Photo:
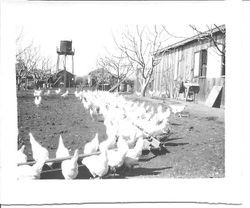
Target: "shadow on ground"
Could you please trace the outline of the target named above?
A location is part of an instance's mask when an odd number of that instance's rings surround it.
[[[171,167],[167,166],[169,167],[153,168],[149,168],[139,167],[129,170],[122,172],[119,174],[114,174],[116,175],[111,174],[105,178],[109,179],[126,179],[127,177],[144,176],[150,176],[154,175],[155,176],[160,174],[162,170],[170,169],[173,167]]]
[[[50,168],[48,165],[44,165],[41,175],[41,179],[64,179],[63,175],[62,174],[61,167],[61,163],[53,163],[53,164]],[[90,179],[92,176],[87,167],[81,164],[81,161],[78,161],[78,166],[79,164],[78,170],[78,174],[76,178],[77,179]]]

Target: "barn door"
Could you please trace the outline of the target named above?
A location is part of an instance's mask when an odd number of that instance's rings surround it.
[[[200,62],[200,52],[196,52],[194,55],[194,78],[200,77],[199,76]]]

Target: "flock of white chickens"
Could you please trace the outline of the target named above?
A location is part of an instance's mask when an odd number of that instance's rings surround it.
[[[182,112],[186,105],[170,105],[165,111],[160,104],[156,110],[153,106],[147,105],[143,102],[135,102],[127,99],[117,93],[111,93],[104,91],[75,91],[74,95],[81,101],[84,107],[90,114],[92,119],[96,120],[99,115],[103,115],[106,131],[107,139],[101,142],[99,141],[98,134],[89,142],[85,144],[83,154],[79,155],[78,149],[76,149],[73,156],[70,156],[69,151],[65,146],[62,137],[60,136],[57,150],[56,151],[56,159],[61,160],[61,170],[62,174],[65,179],[73,179],[77,178],[79,165],[77,161],[81,159],[81,164],[87,167],[93,178],[104,178],[109,172],[116,173],[117,169],[124,167],[130,169],[137,165],[142,153],[143,149],[150,149],[150,142],[144,138],[157,132],[164,133],[169,131],[169,118],[171,111],[175,114]],[[32,154],[35,164],[31,166],[27,164],[27,157],[24,153],[24,144],[17,152],[17,175],[17,179],[39,179],[44,165],[52,166],[52,163],[50,162],[48,150],[40,145],[35,139],[31,133],[29,133],[30,141],[32,150]],[[35,98],[35,104],[39,107],[42,100],[42,90],[35,90],[34,94]],[[68,90],[60,96],[67,97],[69,93]],[[43,95],[50,95],[50,89]],[[58,89],[54,92],[58,94],[62,91]]]

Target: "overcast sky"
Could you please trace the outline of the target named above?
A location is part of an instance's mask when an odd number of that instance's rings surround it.
[[[175,21],[166,18],[166,21],[153,21],[152,18],[148,19],[147,15],[145,15],[150,6],[145,7],[145,12],[140,12],[140,18],[137,17],[138,5],[131,7],[122,5],[114,6],[110,3],[103,4],[91,3],[80,4],[75,2],[71,4],[68,3],[64,4],[49,3],[17,4],[14,8],[14,12],[18,17],[16,20],[16,36],[23,30],[23,45],[27,44],[33,41],[34,45],[40,46],[42,56],[51,57],[55,65],[57,57],[56,49],[59,45],[61,40],[72,40],[75,51],[74,61],[75,59],[75,74],[80,75],[84,75],[96,68],[96,62],[97,58],[105,54],[107,49],[110,51],[114,51],[114,44],[112,36],[112,33],[119,36],[120,32],[124,29],[126,25],[132,26],[136,24],[145,25],[146,22],[150,25],[157,24],[164,24],[170,33],[182,37],[188,37],[194,35],[194,33],[185,21]],[[164,45],[182,40],[180,38],[171,38]],[[126,14],[126,18],[123,16]]]

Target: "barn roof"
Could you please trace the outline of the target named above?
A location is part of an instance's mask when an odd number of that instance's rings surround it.
[[[195,41],[197,41],[202,38],[209,36],[211,32],[212,32],[212,34],[221,33],[221,31],[225,31],[225,25],[220,25],[220,26],[213,28],[212,31],[208,30],[202,33],[191,37],[178,42],[170,45],[159,50],[155,52],[155,55],[158,55],[164,52],[170,51],[174,49],[178,48],[191,43]]]
[[[66,70],[66,73],[72,76],[76,76],[70,72]],[[64,73],[64,70],[62,70],[58,72],[56,73],[58,74]]]

